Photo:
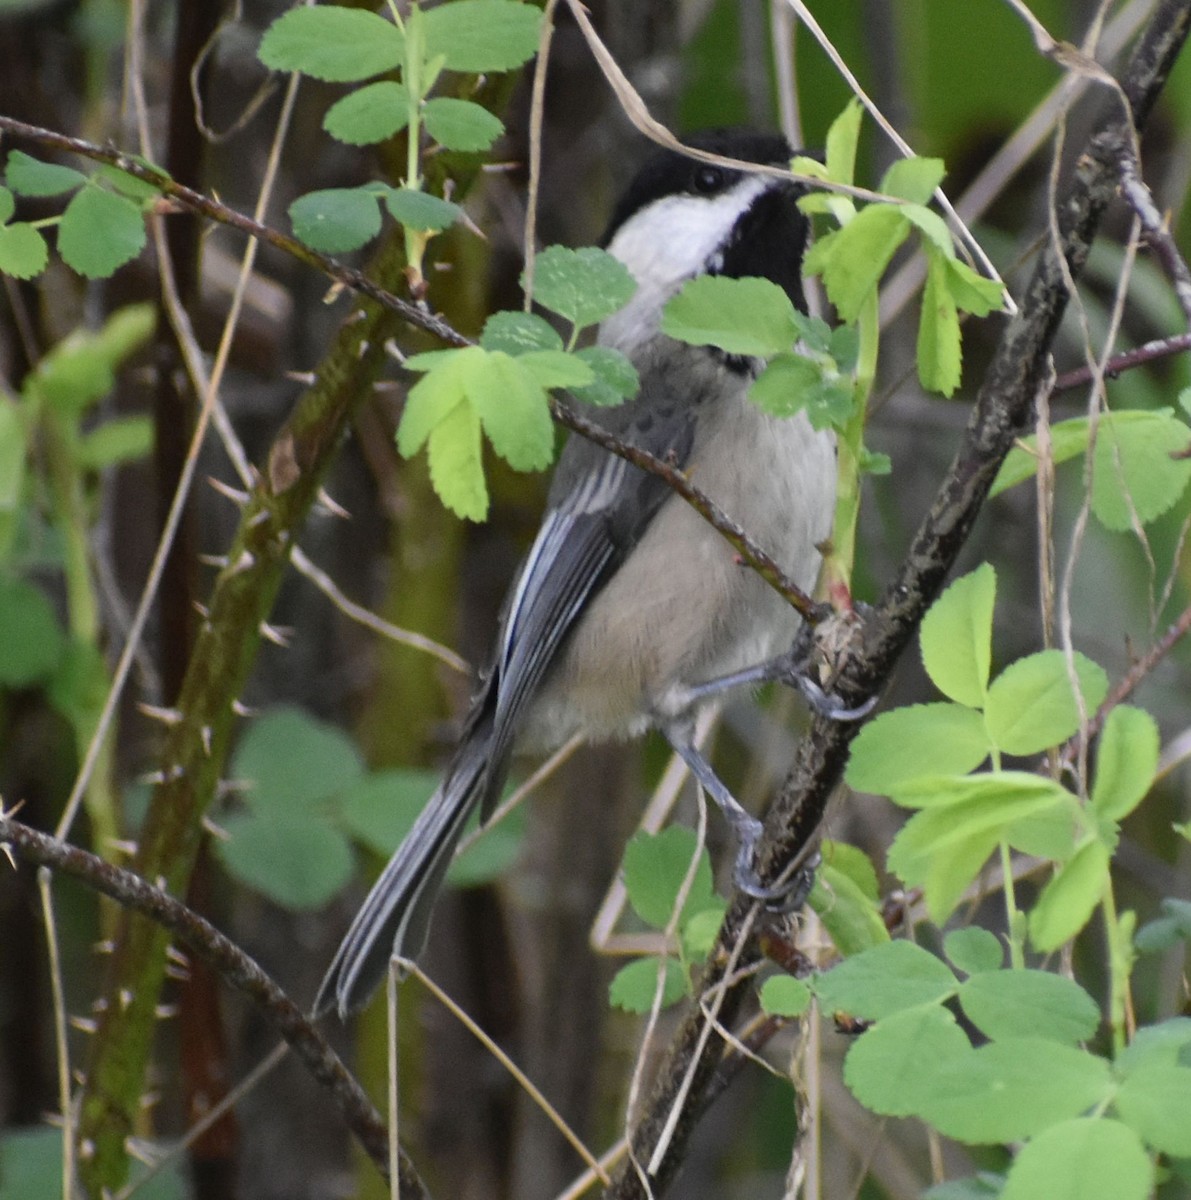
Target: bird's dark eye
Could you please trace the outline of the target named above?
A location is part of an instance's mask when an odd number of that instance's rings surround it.
[[[711,165],[704,164],[696,167],[692,177],[693,190],[697,193],[707,195],[712,194],[721,189],[725,182],[725,173],[721,168]]]

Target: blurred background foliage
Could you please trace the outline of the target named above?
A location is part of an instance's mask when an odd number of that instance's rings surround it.
[[[300,1003],[308,1001],[370,874],[430,786],[467,700],[468,680],[435,658],[362,629],[296,573],[284,585],[274,617],[287,645],[264,644],[242,704],[269,714],[245,723],[231,773],[253,791],[232,789],[215,822],[235,836],[204,857],[189,898],[261,961]],[[72,438],[129,418],[153,421],[153,449],[134,438],[103,458],[55,457],[52,429],[31,437],[19,491],[0,497],[5,556],[0,584],[0,793],[38,827],[54,827],[152,556],[195,409],[161,316],[154,332],[113,361],[114,385],[80,405]],[[507,1048],[592,1146],[616,1138],[641,1024],[607,1005],[612,964],[588,949],[588,930],[665,755],[653,744],[583,750],[534,796],[524,828],[495,841],[441,905],[425,967]],[[278,0],[130,5],[120,0],[0,0],[0,113],[65,132],[134,147],[127,72],[137,49],[157,156],[179,178],[246,212],[254,206],[281,100],[254,54],[262,30],[287,6]],[[465,526],[440,509],[419,462],[398,461],[391,439],[406,382],[395,361],[363,406],[327,487],[335,503],[309,521],[301,546],[349,597],[480,662],[506,585],[534,530],[546,483],[492,464],[493,520]],[[1001,0],[811,0],[809,7],[863,85],[918,153],[946,159],[948,194],[958,197],[1063,77]],[[412,988],[402,1002],[403,1136],[438,1196],[553,1197],[579,1170],[575,1156],[503,1072],[442,1010]],[[595,23],[657,117],[677,130],[779,122],[771,5],[765,0],[592,0]],[[371,1167],[351,1164],[345,1132],[300,1068],[284,1062],[191,1150],[188,1163],[140,1194],[302,1199],[382,1193]],[[80,835],[109,857],[135,830],[162,729],[139,705],[168,710],[185,669],[196,614],[235,526],[235,508],[204,483],[198,486],[95,786],[104,792]],[[41,1124],[57,1103],[45,949],[33,872],[0,870],[0,1197],[51,1194],[58,1145]],[[949,458],[999,322],[967,330],[964,387],[953,402],[925,398],[915,388],[912,313],[889,320],[871,443],[892,456],[893,474],[870,481],[856,590],[871,598],[899,560]],[[649,148],[621,114],[573,24],[560,17],[546,95],[539,241],[595,242],[618,190]],[[483,239],[458,228],[435,244],[429,301],[469,335],[495,307],[517,307],[528,148],[528,79],[495,80],[483,93],[509,128],[486,169],[458,154],[430,164],[453,178]],[[351,307],[314,273],[263,247],[236,334],[222,400],[257,463]],[[1116,675],[1188,597],[1183,506],[1139,538],[1090,526],[1073,580],[1075,643]],[[141,1135],[169,1140],[272,1047],[271,1035],[255,1015],[194,972],[167,997]],[[683,1197],[779,1197],[797,1124],[793,1089],[759,1071],[746,1071],[707,1116],[680,1186]],[[814,1059],[822,1112],[823,1196],[914,1197],[931,1180],[931,1152],[919,1129],[866,1116],[843,1089],[837,1066],[847,1040],[824,1031]],[[149,252],[110,280],[86,285],[59,265],[31,284],[5,279],[0,311],[0,384],[15,398],[51,348],[78,327],[95,330],[126,304],[159,304],[156,268]],[[1040,644],[1036,516],[1028,485],[988,506],[963,562],[994,561],[1002,584],[993,652],[1002,663]],[[354,151],[325,137],[320,123],[336,87],[303,84],[266,221],[288,230],[285,208],[298,194],[402,171],[401,145]],[[1124,904],[1149,917],[1162,896],[1188,896],[1187,854],[1168,822],[1187,818],[1183,770],[1173,769],[1158,800],[1135,815],[1122,854]],[[718,735],[718,758],[739,796],[759,804],[790,759],[800,718],[786,696],[732,709]],[[999,179],[976,232],[1014,290],[1044,229],[1051,146],[1045,139],[1016,175]],[[1145,139],[1146,175],[1184,246],[1191,231],[1191,62],[1182,61]],[[228,303],[240,238],[169,217],[181,291],[205,350],[212,351]],[[55,888],[70,1012],[88,1015],[108,913],[67,880]],[[815,148],[851,93],[833,65],[802,29],[794,53],[804,144]],[[1178,331],[1180,312],[1160,271],[1143,255],[1132,280],[1122,346]],[[1089,329],[1102,331],[1122,265],[1127,216],[1111,215],[1082,294]],[[897,818],[884,802],[844,797],[832,808],[830,835],[862,845],[880,865]],[[1191,720],[1185,652],[1158,668],[1139,696],[1173,741]],[[1111,401],[1126,408],[1170,405],[1191,374],[1178,358],[1113,383]],[[1136,1001],[1141,1018],[1169,1015],[1183,1004],[1181,951],[1143,968]],[[379,1095],[383,1078],[383,1012],[378,1006],[336,1037]],[[1097,7],[1083,0],[1036,0],[1031,9],[1055,36],[1079,42]],[[1059,471],[1057,555],[1064,561],[1083,488],[1076,466]],[[1059,372],[1085,361],[1084,334],[1070,314],[1055,350]],[[892,688],[898,704],[930,696],[918,663],[907,657]],[[874,181],[893,153],[869,128],[859,178]],[[1078,146],[1095,97],[1071,111],[1065,146]],[[213,439],[198,476],[233,477]],[[1149,4],[1110,4],[1112,22],[1136,20]],[[1100,946],[1092,932],[1075,949],[1093,973]],[[1054,416],[1082,412],[1084,394],[1056,397]],[[784,1070],[797,1047],[779,1039],[767,1053]],[[402,351],[427,348],[426,337],[403,330]],[[713,858],[720,863],[724,830],[712,825]],[[187,108],[193,76],[202,129]]]

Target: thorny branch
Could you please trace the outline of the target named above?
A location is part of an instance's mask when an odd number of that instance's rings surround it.
[[[187,946],[230,985],[245,995],[274,1027],[311,1074],[329,1092],[349,1128],[381,1172],[388,1175],[388,1128],[355,1078],[304,1013],[249,955],[202,917],[169,894],[153,886],[133,872],[112,865],[92,854],[34,829],[0,813],[0,848],[12,851],[23,860],[74,877],[96,891],[149,918]],[[413,1166],[402,1153],[400,1170],[402,1195],[417,1200],[427,1194]]]

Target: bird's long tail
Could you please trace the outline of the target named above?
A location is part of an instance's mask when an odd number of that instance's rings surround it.
[[[321,984],[312,1012],[317,1017],[334,1007],[342,1017],[364,1003],[383,977],[391,957],[415,958],[425,944],[432,908],[463,828],[475,804],[485,792],[488,763],[486,737],[470,738],[458,753],[446,777],[384,869],[349,928]]]

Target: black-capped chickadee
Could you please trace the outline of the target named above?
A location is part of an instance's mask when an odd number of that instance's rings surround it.
[[[497,645],[442,783],[374,886],[335,955],[315,1003],[316,1014],[335,1006],[342,1016],[366,1000],[394,955],[413,958],[423,947],[434,900],[468,816],[477,804],[486,820],[502,790],[512,749],[548,753],[574,735],[606,741],[660,729],[723,808],[739,837],[736,884],[760,896],[752,859],[760,825],[734,801],[692,743],[694,715],[715,681],[767,660],[794,642],[801,618],[736,556],[732,547],[662,481],[580,437],[571,437],[558,461],[543,522],[505,605]],[[589,410],[588,416],[624,439],[680,466],[807,591],[815,582],[835,500],[834,436],[813,430],[803,413],[783,420],[767,415],[746,396],[760,363],[673,340],[659,332],[663,305],[699,274],[766,277],[783,287],[796,307],[806,310],[800,273],[809,227],[796,202],[801,190],[785,179],[727,169],[665,150],[646,162],[616,208],[604,243],[638,281],[633,300],[601,325],[598,341],[626,353],[641,376],[638,397],[618,408]],[[691,146],[747,162],[787,166],[793,153],[783,137],[718,131],[689,139]]]

